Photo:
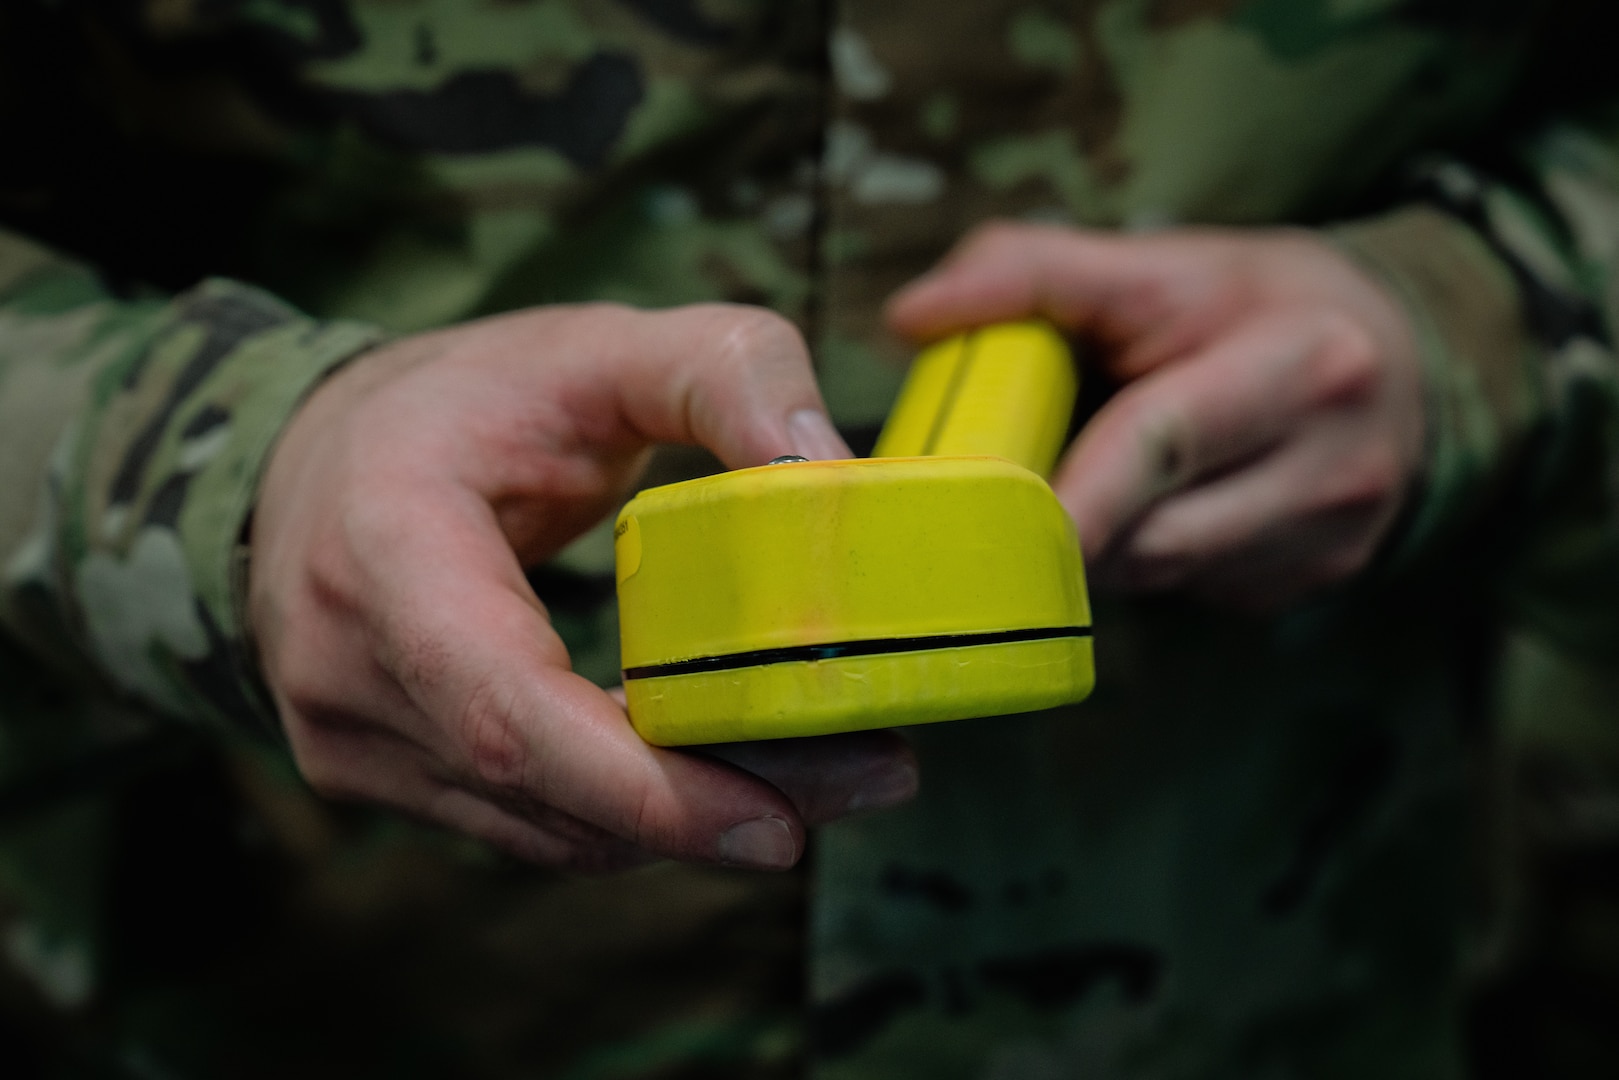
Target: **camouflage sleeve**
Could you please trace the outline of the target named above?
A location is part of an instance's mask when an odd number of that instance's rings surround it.
[[[268,724],[274,715],[253,677],[240,603],[242,537],[261,467],[284,420],[322,373],[378,340],[378,331],[356,323],[317,323],[257,289],[231,281],[211,280],[175,297],[117,297],[90,269],[0,230],[0,630],[33,653],[83,676],[97,678],[169,715],[189,719]]]
[[[1612,331],[1619,322],[1619,129],[1611,142],[1585,127],[1557,127],[1536,138],[1524,150],[1528,179],[1510,183],[1455,161],[1439,161],[1423,171],[1420,203],[1333,231],[1337,242],[1387,283],[1409,310],[1422,349],[1428,405],[1428,468],[1391,561],[1398,567],[1442,557],[1474,561],[1513,621],[1582,654],[1611,657],[1619,647],[1619,364]]]

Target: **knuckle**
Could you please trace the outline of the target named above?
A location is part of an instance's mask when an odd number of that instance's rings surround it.
[[[338,801],[362,801],[367,797],[363,777],[347,764],[344,755],[334,752],[322,730],[322,722],[317,718],[318,714],[309,714],[300,737],[292,740],[293,758],[300,774],[313,792],[322,798]]]
[[[521,788],[527,775],[529,763],[528,745],[521,732],[511,691],[487,680],[476,686],[461,705],[455,724],[473,774],[482,784],[492,788],[508,790]]]
[[[719,337],[719,351],[729,366],[743,366],[755,364],[762,358],[778,358],[794,356],[805,351],[804,344],[797,328],[785,318],[767,309],[743,306],[723,307],[725,325]]]
[[[364,574],[365,560],[356,557],[356,552],[384,550],[372,545],[373,528],[358,518],[365,512],[350,506],[339,510],[328,540],[312,544],[307,551],[302,569],[302,603],[297,606],[297,615],[307,620],[349,616],[360,608],[365,585]]]
[[[402,530],[395,511],[387,498],[345,497],[323,514],[302,554],[298,583],[305,602],[302,615],[321,618],[351,617],[364,607],[364,599],[371,587],[376,552],[390,550],[397,542]]]
[[[1314,367],[1315,397],[1320,402],[1345,402],[1366,400],[1377,392],[1383,372],[1383,351],[1374,334],[1360,323],[1345,317],[1333,317],[1329,325],[1326,342],[1318,352]]]
[[[313,714],[326,707],[331,696],[331,652],[318,644],[325,636],[318,632],[325,615],[307,603],[291,603],[280,618],[281,631],[276,634],[274,648],[261,654],[261,667],[266,683],[279,693],[288,708],[301,714]]]
[[[325,674],[312,652],[300,646],[289,647],[281,656],[274,670],[266,672],[267,682],[278,690],[288,709],[300,714],[312,715],[325,706],[328,696]]]
[[[1147,482],[1153,485],[1155,496],[1165,496],[1195,477],[1198,470],[1194,427],[1180,402],[1142,392],[1121,396],[1116,420],[1120,430],[1130,438],[1142,460]]]

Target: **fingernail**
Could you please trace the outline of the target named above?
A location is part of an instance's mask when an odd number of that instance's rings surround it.
[[[799,455],[814,460],[839,460],[853,458],[853,454],[824,413],[813,409],[804,409],[792,413],[788,418],[788,427],[793,443],[793,451]]]
[[[785,870],[794,865],[798,857],[798,845],[787,822],[777,817],[767,816],[734,825],[719,838],[718,851],[721,861],[728,865],[771,870]]]
[[[846,808],[848,812],[883,809],[900,804],[914,797],[919,788],[919,776],[915,767],[909,764],[894,764],[874,773],[863,781],[850,798]]]

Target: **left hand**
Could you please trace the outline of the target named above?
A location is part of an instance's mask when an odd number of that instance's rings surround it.
[[[790,323],[761,309],[715,304],[649,311],[593,304],[528,309],[399,339],[357,357],[319,385],[293,415],[269,458],[253,521],[248,615],[294,759],[309,785],[324,795],[383,804],[495,844],[531,861],[583,870],[613,869],[651,856],[780,870],[804,853],[806,826],[908,799],[918,782],[914,757],[899,736],[875,731],[693,753],[651,747],[636,734],[619,701],[572,671],[567,649],[523,574],[610,511],[629,488],[652,443],[704,444],[731,467],[758,465],[783,452],[834,458],[849,454],[825,417],[805,344]]]
[[[940,266],[899,293],[887,308],[890,324],[907,338],[926,340],[997,321],[1038,316],[1097,345],[1096,362],[1123,387],[1084,428],[1053,478],[1053,487],[1076,521],[1094,581],[1130,590],[1187,590],[1222,605],[1271,611],[1361,571],[1385,539],[1422,468],[1425,424],[1418,348],[1404,309],[1374,279],[1324,240],[1306,231],[1181,230],[1144,236],[1124,236],[1045,226],[993,224],[970,234]]]

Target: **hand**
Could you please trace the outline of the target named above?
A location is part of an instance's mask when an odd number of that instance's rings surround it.
[[[769,868],[792,866],[804,849],[804,824],[908,798],[917,784],[914,760],[898,737],[881,733],[794,742],[730,755],[774,784],[712,756],[657,749],[641,742],[616,700],[569,669],[569,657],[522,574],[608,513],[628,490],[653,442],[700,442],[733,467],[756,465],[787,452],[818,458],[849,456],[824,414],[803,343],[788,323],[759,309],[712,305],[649,313],[603,305],[532,310],[408,338],[364,355],[323,383],[291,419],[268,464],[253,523],[249,613],[265,672],[302,774],[319,793],[392,805],[548,864],[599,870],[659,856]]]
[[[1185,589],[1213,601],[1248,610],[1273,610],[1362,570],[1388,533],[1423,463],[1424,417],[1417,345],[1403,310],[1377,283],[1329,244],[1306,231],[1178,231],[1134,238],[1051,227],[996,224],[973,233],[936,269],[891,300],[888,320],[899,333],[922,340],[1000,320],[1040,316],[1098,346],[1096,362],[1123,387],[1083,429],[1052,481],[1077,523],[1093,578],[1103,585],[1140,590]]]

